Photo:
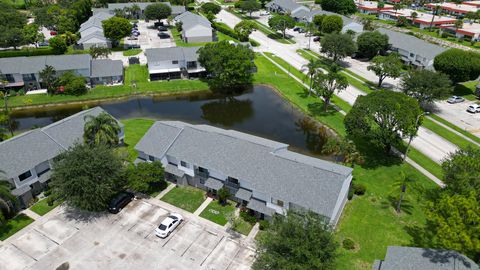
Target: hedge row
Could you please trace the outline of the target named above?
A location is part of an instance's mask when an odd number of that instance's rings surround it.
[[[213,26],[217,31],[218,31],[235,39],[240,40],[240,39],[237,33],[227,25],[225,23],[215,22],[214,21]],[[251,39],[249,39],[250,44],[255,47],[260,45],[259,43]]]
[[[10,50],[0,51],[0,58],[16,57],[25,56],[32,56],[49,55],[53,55],[55,54],[52,48],[48,47],[49,48],[24,49],[18,50]]]

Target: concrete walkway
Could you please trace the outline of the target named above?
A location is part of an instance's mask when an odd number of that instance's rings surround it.
[[[158,194],[155,198],[155,199],[159,199],[163,197],[163,196],[177,186],[175,185],[177,184],[170,184],[167,188]]]
[[[426,116],[428,119],[448,130],[453,133],[474,144],[478,146],[480,146],[480,143],[477,142],[468,137],[461,133],[444,124],[433,118],[429,116]]]
[[[255,239],[255,237],[259,231],[259,223],[257,222],[253,227],[248,235],[245,240],[246,243],[254,243]]]
[[[34,212],[28,208],[23,210],[20,212],[26,215],[35,220],[37,220],[41,218],[41,216]]]
[[[208,197],[197,209],[193,214],[197,216],[201,214],[200,213],[214,200],[210,197]]]

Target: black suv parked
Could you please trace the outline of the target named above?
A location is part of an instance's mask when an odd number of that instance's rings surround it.
[[[108,210],[111,213],[115,214],[119,212],[127,205],[132,201],[134,197],[135,197],[133,193],[129,192],[122,192],[113,198],[110,203]]]

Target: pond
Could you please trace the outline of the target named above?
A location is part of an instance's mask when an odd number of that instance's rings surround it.
[[[186,97],[157,97],[153,96],[135,97],[114,101],[88,103],[88,107],[100,106],[118,119],[139,118],[150,118],[158,120],[176,120],[183,121],[193,124],[207,124],[227,129],[232,129],[256,135],[288,144],[292,150],[315,156],[322,157],[320,153],[326,138],[332,134],[325,128],[292,106],[269,87],[257,85],[245,93],[232,97],[220,97],[210,94],[199,94]],[[18,131],[24,131],[32,128],[44,126],[80,111],[85,105],[64,105],[57,107],[22,110],[15,111],[13,115],[14,125]]]

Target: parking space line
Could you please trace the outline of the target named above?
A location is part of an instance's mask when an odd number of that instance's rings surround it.
[[[225,237],[226,236],[222,236],[221,238],[216,244],[212,250],[211,248],[211,250],[207,255],[204,260],[200,263],[200,266],[202,266],[209,257],[218,246]]]
[[[186,253],[195,242],[200,237],[201,233],[199,233],[195,238],[189,245],[186,249],[181,255],[180,257],[183,257],[185,253]]]
[[[36,229],[36,228],[32,229],[41,235],[48,239],[54,243],[58,246],[61,244],[56,241],[52,239],[48,236],[42,232]]]
[[[173,231],[175,232],[171,234],[170,235],[169,239],[161,246],[163,247],[179,232],[185,225],[188,221],[183,221],[185,222],[180,223],[177,230]]]
[[[234,256],[232,256],[232,258],[229,263],[225,269],[229,269],[234,261],[235,259],[238,255],[240,251],[243,247],[241,245],[237,250]]]
[[[39,261],[38,260],[27,253],[25,252],[14,244],[12,243],[10,243],[10,245],[17,249],[19,251],[35,261]]]

